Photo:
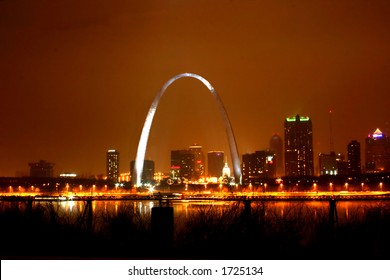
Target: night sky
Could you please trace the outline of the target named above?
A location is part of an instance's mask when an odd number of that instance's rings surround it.
[[[105,173],[106,150],[117,149],[120,153],[120,172],[128,172],[130,160],[134,160],[141,131],[147,112],[156,94],[168,79],[179,73],[192,72],[201,75],[213,85],[223,102],[234,130],[240,155],[268,148],[272,133],[283,135],[284,118],[298,114],[311,117],[313,124],[315,163],[318,164],[318,152],[328,153],[330,148],[330,119],[332,124],[334,149],[345,154],[350,140],[359,140],[364,155],[364,138],[378,128],[389,134],[390,52],[390,4],[388,0],[322,0],[277,1],[235,0],[169,0],[147,1],[69,0],[63,1],[41,0],[0,0],[0,176],[28,175],[28,163],[42,159],[55,163],[54,173],[73,172],[83,176]],[[203,146],[204,150],[229,150],[223,125],[213,98],[204,85],[193,79],[181,79],[170,86],[160,102],[152,128],[146,158],[155,160],[157,171],[169,171],[170,150],[183,149],[195,143]]]

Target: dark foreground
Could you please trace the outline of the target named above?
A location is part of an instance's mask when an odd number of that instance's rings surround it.
[[[1,259],[271,259],[275,260],[288,259],[300,260],[305,259],[390,259],[390,201],[384,201],[381,205],[366,209],[363,217],[351,217],[347,222],[339,223],[330,210],[313,214],[308,206],[304,204],[285,209],[285,214],[281,217],[267,203],[257,202],[248,208],[238,202],[228,209],[220,210],[210,207],[206,207],[191,215],[180,224],[175,223],[166,233],[163,225],[157,229],[151,225],[152,217],[139,214],[137,210],[129,206],[120,208],[116,215],[105,213],[95,213],[94,221],[100,221],[98,226],[88,219],[88,213],[84,213],[73,219],[69,219],[59,216],[53,204],[31,208],[15,204],[15,207],[0,207],[0,238],[2,242],[0,254]],[[169,230],[174,230],[171,236]]]

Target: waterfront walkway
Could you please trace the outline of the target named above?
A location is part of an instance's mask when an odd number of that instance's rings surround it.
[[[115,200],[154,200],[175,201],[173,200],[188,201],[200,200],[209,201],[211,200],[216,201],[326,201],[333,200],[342,201],[373,200],[390,200],[390,192],[346,192],[287,192],[243,193],[236,194],[234,193],[216,193],[212,194],[198,193],[150,193],[146,194],[144,193],[128,194],[124,193],[116,194],[96,194],[68,195],[55,195],[51,194],[45,195],[30,195],[26,194],[22,195],[0,195],[0,201],[62,201]]]

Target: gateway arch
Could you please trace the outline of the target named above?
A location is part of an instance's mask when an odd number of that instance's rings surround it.
[[[134,176],[136,179],[136,187],[141,186],[141,175],[143,171],[143,167],[147,144],[151,127],[156,110],[160,100],[168,87],[174,82],[179,79],[187,77],[196,79],[203,83],[214,97],[219,109],[224,124],[228,139],[232,161],[235,181],[241,183],[241,172],[240,161],[233,131],[227,114],[223,104],[220,98],[211,84],[201,76],[193,73],[183,73],[175,76],[166,82],[155,97],[148,112],[142,131],[138,146],[135,163]]]

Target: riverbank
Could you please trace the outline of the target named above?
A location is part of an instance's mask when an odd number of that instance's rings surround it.
[[[249,208],[243,202],[233,202],[229,204],[203,204],[199,207],[186,208],[185,217],[174,222],[172,242],[169,246],[164,246],[153,231],[151,213],[136,203],[114,205],[114,211],[103,210],[105,206],[93,209],[94,205],[79,201],[81,209],[62,213],[60,204],[53,202],[39,203],[31,207],[25,202],[0,202],[0,237],[3,242],[1,253],[1,259],[164,259],[390,259],[390,201],[381,201],[361,207],[348,208],[348,217],[340,220],[342,214],[331,210],[330,206],[314,207],[312,203],[302,202],[251,202]],[[156,203],[153,207],[159,207]],[[283,203],[282,207],[277,206]]]

